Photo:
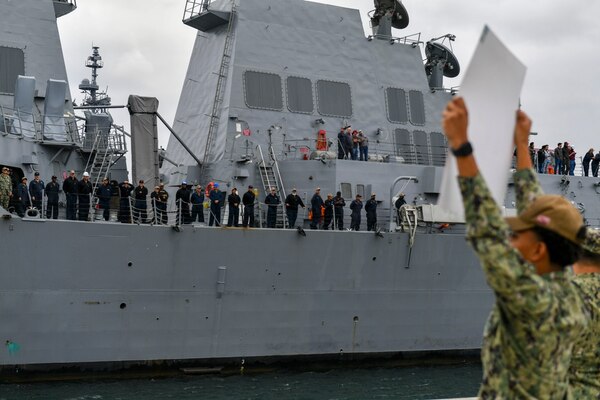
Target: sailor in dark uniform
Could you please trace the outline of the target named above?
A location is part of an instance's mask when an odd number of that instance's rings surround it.
[[[276,228],[277,208],[281,202],[276,192],[276,188],[271,188],[271,193],[268,194],[265,199],[265,203],[268,207],[267,214],[267,228]]]
[[[191,223],[190,212],[191,190],[189,189],[186,181],[182,181],[180,188],[176,193],[175,199],[177,206],[177,224],[187,224]]]
[[[376,214],[378,204],[376,200],[376,194],[372,193],[371,197],[366,203],[364,207],[366,212],[367,222],[367,231],[375,231],[377,223],[377,212]]]
[[[42,210],[43,191],[45,186],[43,181],[41,181],[39,172],[35,172],[34,176],[34,180],[31,181],[29,185],[29,189],[31,197],[31,201],[34,208],[41,212]]]
[[[231,193],[228,197],[228,209],[229,213],[227,226],[230,227],[232,226],[237,227],[239,226],[239,206],[241,202],[241,199],[237,192],[237,188],[233,188]]]
[[[398,198],[394,204],[397,212],[398,222],[400,224],[402,223],[402,219],[401,210],[402,206],[406,204],[405,195],[404,193],[400,193]]]
[[[363,207],[360,194],[357,194],[355,200],[351,202],[350,209],[352,210],[351,215],[351,224],[350,228],[353,230],[358,231],[360,230],[361,218],[361,211]]]
[[[123,223],[131,223],[130,205],[131,193],[133,189],[132,185],[130,184],[128,180],[124,180],[124,182],[119,185],[120,196],[119,217],[119,221]]]
[[[71,170],[69,176],[64,180],[63,185],[63,191],[66,196],[66,216],[67,220],[76,220],[77,196],[77,189],[78,181],[76,178],[74,170]]]
[[[322,207],[324,203],[323,199],[320,195],[320,188],[317,188],[311,200],[311,204],[312,218],[310,226],[311,229],[318,229],[319,225],[321,221],[322,213]]]
[[[343,220],[344,214],[344,208],[346,204],[344,199],[339,190],[333,200],[334,208],[334,229],[336,228],[342,231],[344,226]]]
[[[58,219],[58,207],[60,186],[57,181],[57,176],[52,176],[51,180],[46,186],[45,191],[45,195],[47,198],[47,202],[46,219]]]
[[[147,203],[148,189],[144,185],[144,180],[139,180],[139,184],[134,190],[135,205],[134,210],[134,221],[138,223],[146,223],[147,217]]]
[[[88,219],[90,208],[90,195],[93,190],[91,182],[89,180],[89,173],[84,171],[82,180],[78,182],[77,189],[79,206],[78,213],[78,219],[81,221],[87,221]]]
[[[16,210],[17,214],[21,217],[25,217],[25,212],[31,205],[31,201],[26,177],[22,177],[21,182],[17,187],[17,197]]]
[[[223,200],[223,193],[219,189],[219,184],[215,183],[211,192],[209,196],[211,201],[210,208],[211,214],[209,218],[209,226],[220,226],[221,216],[221,212]]]
[[[297,194],[296,188],[293,188],[291,194],[289,194],[285,200],[286,212],[288,223],[289,228],[293,228],[295,227],[298,211],[299,206],[305,209],[305,206],[301,198]]]
[[[255,195],[253,191],[253,185],[248,186],[248,191],[243,195],[242,202],[244,206],[243,215],[243,221],[242,225],[245,229],[248,225],[253,228],[255,224],[254,215],[254,211]]]
[[[204,205],[205,195],[203,189],[201,185],[197,185],[195,191],[191,195],[191,203],[192,207],[191,222],[199,222],[204,223]]]
[[[107,222],[110,218],[110,202],[112,194],[112,187],[110,186],[108,178],[104,178],[101,185],[97,187],[96,192],[96,198],[97,196],[99,201],[98,204],[99,208],[103,210],[103,219]]]
[[[331,193],[327,195],[327,198],[324,203],[325,210],[324,215],[323,230],[328,230],[331,223],[333,219],[334,209],[333,195]],[[332,225],[332,230],[334,229]]]

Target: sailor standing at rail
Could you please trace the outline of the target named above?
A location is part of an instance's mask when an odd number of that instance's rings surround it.
[[[268,207],[267,212],[267,228],[276,228],[277,210],[278,207],[281,202],[276,192],[276,188],[271,188],[270,192],[265,199],[265,203]]]
[[[2,172],[0,176],[0,204],[7,212],[9,208],[10,199],[12,196],[12,184],[11,179],[9,175],[9,171],[8,167],[3,167]]]
[[[223,194],[219,189],[219,184],[215,183],[210,193],[209,197],[211,202],[210,207],[210,211],[209,226],[220,226],[221,216],[221,211],[223,199]]]
[[[290,194],[286,197],[285,201],[286,213],[288,221],[288,227],[292,229],[295,228],[298,212],[298,207],[306,208],[301,198],[297,194],[297,189],[293,188]]]
[[[148,190],[145,186],[144,180],[139,180],[139,184],[134,190],[135,205],[133,214],[135,222],[140,223],[146,223],[147,217],[147,202]]]
[[[516,184],[518,216],[504,219],[478,169],[467,134],[468,119],[466,107],[462,98],[458,98],[449,103],[443,115],[443,125],[451,150],[456,157],[467,226],[467,238],[480,260],[488,283],[495,295],[496,301],[485,328],[482,350],[483,380],[478,397],[485,399],[502,398],[571,399],[567,374],[574,342],[585,329],[587,321],[582,302],[572,282],[572,274],[564,268],[576,261],[579,249],[576,243],[583,226],[583,218],[568,200],[556,195],[539,195],[524,208],[523,184]],[[518,172],[526,176],[533,166],[528,156],[527,138],[532,124],[524,113],[519,112],[515,132]]]
[[[352,201],[350,205],[351,213],[351,222],[350,229],[356,231],[360,231],[361,217],[361,212],[363,205],[361,198],[363,197],[359,194],[357,194],[355,200]]]
[[[21,182],[17,187],[17,214],[21,217],[25,217],[25,211],[31,206],[31,202],[30,198],[29,191],[27,184],[27,178],[22,176]]]
[[[130,184],[128,180],[124,180],[119,186],[120,200],[119,210],[119,214],[118,218],[120,222],[125,223],[131,223],[130,206],[130,199],[131,193],[133,189],[132,185]]]
[[[254,210],[255,196],[252,185],[248,185],[248,190],[242,198],[242,202],[244,206],[243,215],[243,220],[242,225],[245,229],[247,226],[254,227],[255,223],[254,214]]]
[[[197,222],[204,223],[204,203],[205,195],[203,189],[201,185],[197,185],[195,191],[191,195],[191,203],[192,207],[191,222]]]
[[[78,200],[79,205],[78,214],[78,219],[81,221],[87,221],[88,219],[90,208],[90,195],[92,194],[93,188],[91,183],[89,180],[89,173],[84,171],[83,175],[82,180],[78,182],[77,186]]]
[[[98,204],[99,208],[103,210],[103,219],[107,222],[110,218],[110,202],[112,194],[112,189],[109,183],[108,178],[104,177],[101,185],[97,187],[95,195],[98,197]]]
[[[228,197],[228,221],[227,226],[230,227],[234,226],[235,227],[239,227],[239,207],[241,200],[240,196],[238,195],[237,188],[233,188],[231,193]]]
[[[75,171],[71,170],[68,177],[63,181],[63,191],[66,196],[66,216],[67,220],[76,220],[77,198],[77,189],[78,181],[75,175]]]
[[[34,180],[30,181],[29,189],[31,197],[32,204],[34,208],[41,212],[42,207],[43,193],[45,185],[43,181],[41,180],[39,172],[34,172]]]
[[[46,219],[58,219],[58,207],[60,186],[57,182],[57,176],[52,176],[50,182],[46,186],[44,194],[47,198],[47,202]]]
[[[343,230],[344,226],[343,220],[344,216],[344,208],[346,205],[346,203],[339,190],[333,200],[334,208],[334,229]]]
[[[364,207],[365,209],[367,221],[367,231],[375,231],[377,224],[377,206],[378,204],[376,198],[376,194],[372,192],[371,198],[366,202]]]

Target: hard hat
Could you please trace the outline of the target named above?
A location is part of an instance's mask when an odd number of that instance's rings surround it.
[[[84,172],[83,175],[83,177],[89,177],[90,176],[88,172]]]

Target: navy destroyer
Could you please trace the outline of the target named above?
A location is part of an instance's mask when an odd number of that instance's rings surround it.
[[[0,251],[2,255],[0,293],[0,368],[5,375],[25,370],[121,368],[162,363],[242,365],[257,361],[386,357],[419,353],[476,351],[480,346],[482,329],[493,300],[476,260],[464,240],[464,224],[436,206],[447,150],[439,115],[454,91],[444,88],[443,78],[457,76],[461,68],[449,45],[456,38],[448,33],[424,43],[420,34],[404,36],[396,34],[409,25],[409,13],[399,1],[376,1],[371,17],[372,32],[364,34],[359,11],[300,0],[253,0],[185,1],[184,21],[197,36],[167,149],[157,148],[157,125],[166,121],[160,116],[157,99],[131,96],[127,104],[131,117],[131,134],[112,122],[111,100],[99,93],[95,75],[102,64],[97,48],[86,63],[95,73],[78,87],[88,94],[83,104],[73,105],[55,19],[77,9],[74,0],[19,0],[0,4],[0,164],[11,169],[15,181],[39,172],[46,181],[55,174],[61,183],[73,169],[79,179],[86,171],[96,187],[104,176],[119,182],[128,178],[126,136],[131,135],[132,181],[144,180],[150,188],[162,182],[171,190],[167,221],[152,218],[152,201],[147,202],[149,221],[135,224],[100,220],[91,198],[89,221],[66,220],[63,206],[58,219],[46,219],[45,206],[30,208],[22,218],[8,209],[0,209]],[[296,226],[289,226],[283,207],[278,205],[275,228],[265,229],[265,195],[272,187],[282,199],[295,187],[307,205],[317,186],[325,193],[340,193],[347,202],[376,193],[378,202],[378,229],[369,231],[325,230],[309,230],[308,214],[300,212]],[[235,186],[243,193],[250,184],[257,190],[256,226],[247,229],[183,224],[173,190],[184,182],[191,184],[219,183],[228,192]],[[563,194],[578,204],[588,223],[598,225],[597,182],[591,178],[542,175],[540,179],[546,192]],[[369,142],[367,161],[352,160],[336,137],[347,125],[362,131]],[[514,212],[514,191],[510,186],[504,206],[507,214]],[[401,192],[407,201],[398,214],[393,204]],[[350,226],[349,209],[345,208],[343,225]]]

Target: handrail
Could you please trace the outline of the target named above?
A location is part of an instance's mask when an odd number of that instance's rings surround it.
[[[263,169],[267,167],[266,163],[262,149],[260,145],[256,145],[259,151],[260,158],[259,169],[262,165]],[[265,177],[263,179],[263,174],[259,174],[261,175],[261,179],[263,182],[263,189],[270,189],[272,186],[269,180],[269,178],[265,173]],[[265,185],[264,179],[266,178],[267,182],[267,185]]]
[[[276,180],[279,179],[280,188],[280,192],[283,199],[287,197],[286,195],[284,183],[281,175],[277,159],[274,153],[273,147],[271,145],[270,148],[271,158],[273,159],[273,163],[275,167],[275,170],[277,174],[276,176]],[[284,218],[285,220],[285,216],[284,214]]]
[[[416,183],[418,182],[418,178],[415,176],[398,176],[394,181],[390,187],[389,198],[390,209],[389,216],[389,232],[393,232],[395,230],[393,218],[393,214],[394,206],[393,201],[394,189],[398,182],[405,180],[407,181],[401,189],[400,192],[403,192],[410,182],[413,181]]]

